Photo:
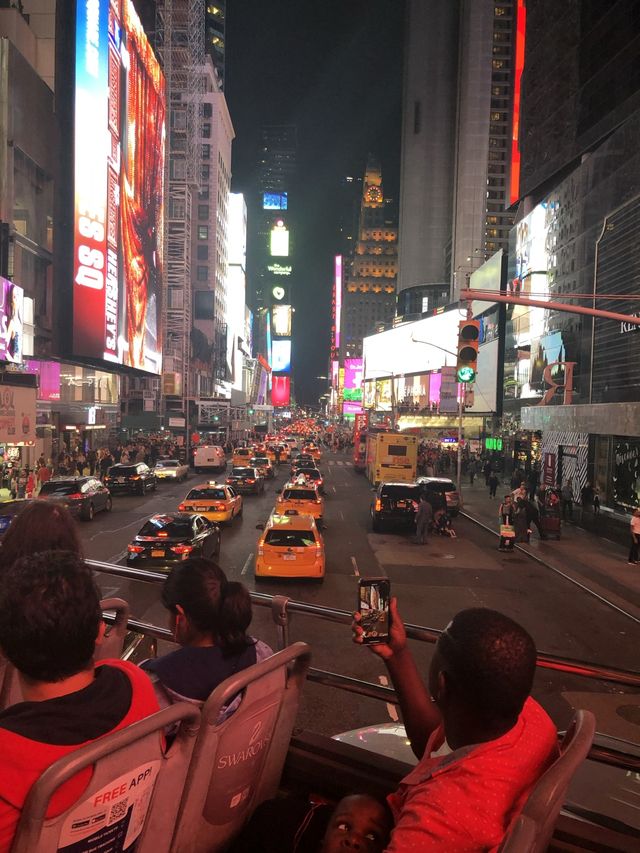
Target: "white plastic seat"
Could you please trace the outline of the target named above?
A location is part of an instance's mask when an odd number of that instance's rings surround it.
[[[548,847],[570,783],[578,768],[588,755],[595,735],[596,723],[593,713],[586,710],[577,710],[560,746],[560,755],[538,781],[532,790],[520,814],[524,821],[516,820],[506,837],[500,849],[502,853],[544,853]]]
[[[219,685],[204,705],[201,726],[188,774],[171,849],[172,853],[214,853],[225,849],[232,838],[237,834],[259,804],[277,793],[304,682],[310,662],[310,648],[306,643],[297,642],[259,663],[240,672]],[[240,705],[231,717],[218,724],[221,710],[239,693],[243,693]]]
[[[72,844],[84,842],[87,849],[96,849],[103,853],[125,849],[138,837],[136,853],[164,853],[168,850],[177,815],[179,795],[185,780],[200,721],[200,710],[188,703],[178,703],[116,732],[83,746],[51,765],[33,785],[25,802],[10,853],[53,853]],[[58,816],[47,818],[46,813],[51,799],[60,786],[90,765],[94,768],[91,780],[79,799]],[[164,730],[180,722],[176,737],[168,751],[164,750]]]

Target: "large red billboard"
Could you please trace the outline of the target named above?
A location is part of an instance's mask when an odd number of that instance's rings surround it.
[[[271,401],[273,406],[276,407],[288,406],[290,403],[290,378],[287,376],[277,376],[273,375],[272,380]]]
[[[157,374],[161,372],[161,303],[165,134],[165,85],[162,73],[131,0],[76,0],[75,89],[75,113],[73,305],[73,352],[76,356],[102,360]]]

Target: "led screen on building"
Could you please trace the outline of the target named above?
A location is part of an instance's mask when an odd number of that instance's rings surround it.
[[[24,335],[23,323],[24,295],[23,289],[16,284],[0,276],[0,361],[6,361],[12,363],[22,363],[22,346]]]
[[[289,257],[289,232],[282,222],[278,222],[273,228],[270,233],[270,254],[274,257]]]
[[[344,385],[345,390],[360,389],[363,381],[363,358],[349,358],[344,360],[344,368],[345,372]]]
[[[288,195],[285,191],[281,193],[263,193],[263,210],[287,210],[288,206]]]
[[[272,330],[274,335],[283,337],[287,337],[291,335],[292,316],[292,307],[289,305],[274,305],[272,308]]]
[[[73,316],[73,354],[79,357],[102,360],[158,374],[161,370],[161,299],[165,136],[165,80],[131,0],[114,3],[107,0],[76,0],[74,165]]]
[[[291,340],[280,339],[282,340],[273,340],[271,351],[271,367],[274,372],[289,372],[291,368]]]
[[[274,407],[288,406],[290,402],[290,378],[286,376],[273,376],[272,381],[271,402]]]

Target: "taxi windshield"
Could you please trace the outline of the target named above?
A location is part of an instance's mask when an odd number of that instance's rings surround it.
[[[202,488],[195,488],[189,491],[186,500],[204,500],[208,499],[219,500],[226,500],[226,495],[225,490],[220,488],[206,487]]]
[[[160,460],[156,462],[156,468],[171,468],[178,467],[179,464],[177,460]]]
[[[276,547],[309,547],[315,545],[315,539],[312,531],[302,531],[280,530],[272,529],[267,532],[265,539],[265,544]]]
[[[253,457],[251,460],[252,463],[258,465],[268,465],[270,460],[266,457]]]
[[[309,489],[301,489],[297,488],[295,489],[285,489],[283,493],[284,499],[291,500],[316,500],[316,491]]]

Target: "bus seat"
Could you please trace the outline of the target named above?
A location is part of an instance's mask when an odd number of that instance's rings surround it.
[[[102,611],[115,611],[115,623],[109,626],[102,643],[96,647],[96,653],[94,657],[96,661],[108,659],[117,659],[122,656],[124,641],[128,631],[128,622],[130,615],[130,609],[127,602],[119,598],[110,598],[101,600],[100,605]]]
[[[310,661],[310,648],[306,643],[296,642],[283,650],[225,680],[213,692],[204,705],[201,725],[188,774],[171,849],[172,853],[213,853],[224,849],[248,819],[257,805],[277,793],[303,687]],[[222,708],[241,692],[242,698],[237,710],[224,721],[218,722]]]
[[[596,722],[593,713],[587,710],[577,710],[560,745],[560,755],[541,777],[532,790],[521,812],[522,815],[533,823],[535,829],[534,838],[529,846],[511,846],[511,835],[520,827],[521,833],[526,833],[516,821],[504,841],[501,850],[514,853],[542,853],[547,849],[568,788],[573,776],[588,754],[595,736]]]
[[[536,833],[537,828],[535,822],[531,819],[522,814],[515,821],[504,842],[500,849],[500,853],[529,853],[535,849]]]
[[[137,837],[136,853],[167,853],[177,816],[180,791],[184,783],[200,723],[200,710],[190,703],[177,703],[121,730],[103,737],[80,748],[51,765],[33,785],[25,803],[10,853],[54,853],[60,849],[99,849],[104,853],[129,848]],[[77,773],[90,765],[94,767],[91,781],[78,800],[60,815],[46,819],[48,804],[58,788]],[[174,742],[164,751],[164,730],[181,722]]]

